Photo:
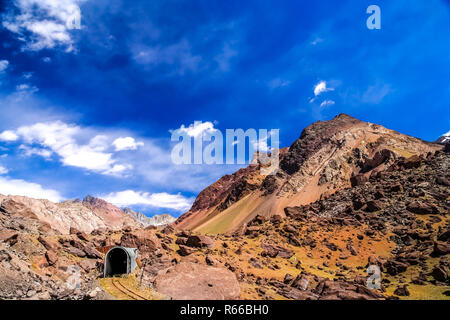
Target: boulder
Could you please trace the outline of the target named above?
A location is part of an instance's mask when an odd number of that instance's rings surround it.
[[[354,187],[365,184],[365,183],[369,181],[369,179],[366,175],[362,174],[357,174],[359,175],[352,176],[350,179],[351,186]]]
[[[58,260],[58,256],[56,252],[52,250],[48,250],[45,254],[45,256],[49,265],[53,265],[56,264],[57,260]]]
[[[217,262],[212,256],[208,255],[205,257],[205,261],[207,265],[213,266],[217,265]]]
[[[179,250],[177,251],[179,255],[183,256],[187,256],[195,252],[196,250],[195,248],[184,246],[186,245],[179,245]]]
[[[408,265],[405,263],[404,263],[394,260],[390,259],[392,260],[388,260],[384,265],[384,269],[385,268],[387,273],[393,276],[403,272],[407,270]]]
[[[244,234],[247,235],[255,235],[260,231],[260,227],[258,226],[249,226],[245,228],[245,230]]]
[[[408,204],[407,209],[409,211],[418,214],[434,214],[438,213],[438,211],[437,207],[431,204],[425,202],[419,201],[415,201]]]
[[[418,155],[414,155],[410,157],[403,162],[402,166],[407,169],[417,168],[421,166],[422,162],[423,159],[419,156]]]
[[[434,252],[433,250],[434,255],[438,256],[445,255],[450,253],[450,245],[449,243],[441,242],[434,242]]]
[[[262,243],[261,246],[263,250],[261,254],[263,257],[267,256],[273,258],[277,257],[278,256],[285,259],[288,259],[294,255],[294,254],[295,253],[290,250],[280,246],[272,244],[266,243]]]
[[[69,253],[75,256],[80,257],[85,257],[86,255],[86,253],[84,251],[74,247],[68,247],[67,250]]]
[[[366,203],[365,211],[369,212],[373,212],[378,211],[382,209],[382,203],[378,200],[373,200]]]
[[[187,239],[187,237],[178,237],[175,242],[178,245],[186,245]]]
[[[214,245],[214,240],[211,238],[207,236],[201,235],[192,235],[188,237],[185,245],[190,247],[199,248],[212,248]]]
[[[375,291],[369,289],[365,290],[363,289],[364,287],[360,285],[356,285],[342,281],[331,281],[333,280],[321,280],[314,290],[313,289],[314,293],[320,295],[320,300],[367,300],[384,299],[385,297]]]
[[[159,272],[154,281],[154,285],[157,291],[170,297],[175,300],[235,300],[240,298],[240,287],[238,282],[234,273],[224,268],[213,267],[189,262],[183,262]]]
[[[84,241],[88,241],[88,237],[86,233],[82,232],[79,232],[76,234],[79,239]]]
[[[82,269],[87,272],[89,272],[97,268],[97,261],[92,259],[83,259],[79,264]]]
[[[15,244],[17,241],[18,237],[18,233],[12,230],[8,229],[0,229],[0,242],[5,242],[10,244],[11,245]]]
[[[46,248],[44,249],[50,250],[55,249],[60,246],[54,241],[53,241],[41,236],[39,236],[37,240]]]
[[[442,266],[437,266],[432,270],[431,274],[435,280],[442,282],[445,282],[448,278],[448,272],[446,267]]]
[[[443,232],[439,234],[437,239],[440,241],[448,241],[446,240],[450,239],[450,229],[445,230],[447,231],[443,231]]]
[[[250,226],[255,225],[259,225],[263,224],[266,220],[266,218],[265,217],[260,215],[256,215],[255,218],[254,218],[247,224]]]
[[[450,181],[447,177],[443,176],[438,176],[436,179],[436,183],[444,186],[450,186]]]
[[[82,232],[79,231],[79,230],[74,227],[70,227],[69,232],[69,234],[73,234],[75,235]]]
[[[300,300],[317,300],[319,296],[309,291],[300,290],[295,288],[290,287],[286,287],[278,291],[279,294],[289,299]]]
[[[409,296],[410,294],[410,293],[407,288],[407,285],[401,285],[399,286],[395,289],[394,294],[398,296]]]
[[[288,284],[292,282],[293,279],[294,281],[294,277],[291,274],[287,273],[284,278],[283,281],[283,283]]]
[[[291,225],[286,224],[283,228],[284,231],[288,233],[295,233],[293,234],[297,233],[297,230]]]
[[[309,277],[305,276],[306,275],[299,274],[292,283],[291,286],[297,289],[303,290],[307,290],[310,283],[310,281]]]
[[[159,240],[156,236],[153,230],[148,230],[142,229],[140,230],[136,230],[124,233],[121,238],[120,242],[122,246],[133,248],[138,248],[140,254],[145,255],[149,254],[159,249],[161,245]]]

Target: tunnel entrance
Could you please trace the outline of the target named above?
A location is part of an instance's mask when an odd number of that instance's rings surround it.
[[[105,277],[113,276],[120,274],[125,274],[129,273],[129,257],[127,251],[123,248],[119,247],[115,247],[110,250],[107,254],[105,258]]]

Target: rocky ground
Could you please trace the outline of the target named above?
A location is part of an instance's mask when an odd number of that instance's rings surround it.
[[[442,150],[424,157],[399,158],[381,170],[362,173],[352,177],[350,187],[308,205],[285,208],[283,215],[274,215],[269,218],[259,215],[233,233],[217,235],[204,235],[177,230],[172,227],[158,228],[154,227],[142,228],[125,227],[120,230],[96,229],[88,234],[71,227],[68,233],[62,233],[36,218],[28,208],[10,199],[4,200],[0,207],[0,299],[118,299],[101,279],[105,249],[114,245],[139,248],[140,267],[134,273],[135,284],[174,299],[430,299],[450,299],[450,216],[449,175],[450,155]],[[367,267],[377,265],[381,272],[381,290],[367,288]],[[80,288],[70,288],[77,271],[80,276]]]

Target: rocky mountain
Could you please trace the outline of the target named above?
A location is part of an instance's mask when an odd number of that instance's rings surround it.
[[[59,203],[54,203],[48,200],[34,199],[22,196],[8,196],[0,195],[0,211],[8,215],[20,215],[34,219],[36,222],[41,224],[43,228],[55,230],[62,234],[68,234],[71,227],[75,228],[83,232],[89,233],[95,229],[105,228],[106,229],[118,230],[128,226],[133,227],[143,227],[140,223],[126,214],[120,209],[101,199],[88,196],[83,200],[70,200]]]
[[[89,196],[82,201],[74,200],[56,204],[49,201],[12,196],[0,196],[0,299],[131,299],[113,283],[120,280],[102,277],[105,253],[111,246],[120,245],[138,249],[139,266],[130,277],[120,277],[121,285],[149,299],[293,299],[299,300],[412,299],[450,299],[450,150],[342,115],[330,121],[317,123],[304,130],[300,138],[288,149],[281,152],[281,171],[272,178],[259,176],[258,165],[252,165],[220,180],[200,193],[189,215],[180,221],[193,221],[203,209],[202,219],[213,221],[207,211],[214,207],[218,221],[225,224],[230,232],[207,235],[193,230],[178,230],[172,226],[145,228],[128,214],[106,202]],[[253,216],[251,209],[261,205],[244,199],[257,195],[264,202],[273,197],[285,205],[273,215],[258,209]],[[299,202],[298,196],[306,197],[301,188],[311,191],[322,186],[330,187]],[[228,228],[240,214],[251,219],[232,229]],[[75,279],[79,280],[79,287],[68,286]],[[287,194],[283,186],[287,183],[291,184]]]
[[[153,215],[155,216],[149,217],[144,214],[140,212],[136,212],[133,210],[129,208],[124,208],[123,211],[128,214],[136,220],[144,225],[144,227],[151,226],[163,226],[168,225],[172,223],[177,219],[175,218],[169,214]]]
[[[440,138],[435,141],[435,143],[442,144],[449,144],[450,142],[450,131],[448,132],[440,137]]]
[[[450,299],[450,154],[439,150],[423,156],[396,159],[366,178],[353,179],[348,187],[308,204],[284,207],[283,215],[262,216],[258,215],[234,233],[208,236],[186,230],[178,231],[171,226],[152,228],[95,229],[89,234],[71,227],[68,234],[62,234],[37,218],[29,207],[7,205],[0,210],[0,299],[130,299],[111,283],[118,279],[102,278],[104,251],[114,245],[121,245],[138,249],[140,264],[131,277],[121,277],[121,284],[150,299],[294,299],[298,300],[413,299]],[[80,286],[75,288],[68,286],[74,275],[73,270],[78,270]],[[105,207],[103,202],[90,198],[85,201],[92,207]],[[379,269],[379,278],[374,283],[368,271]],[[367,283],[377,284],[375,289]]]
[[[391,165],[395,160],[423,155],[442,149],[440,145],[428,142],[393,131],[376,124],[363,122],[345,114],[341,114],[328,121],[319,121],[305,128],[298,139],[287,149],[280,150],[280,168],[275,175],[264,176],[260,175],[260,165],[253,164],[230,175],[225,176],[199,193],[191,209],[176,220],[174,227],[213,234],[237,230],[259,215],[268,218],[276,214],[285,217],[284,208],[301,205],[305,205],[329,196],[337,191],[347,188],[360,181],[365,181]]]

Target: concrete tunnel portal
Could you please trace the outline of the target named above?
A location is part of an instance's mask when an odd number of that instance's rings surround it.
[[[137,265],[137,249],[133,248],[128,248],[120,246],[115,246],[108,251],[105,257],[104,266],[104,277],[111,277],[115,275],[128,274],[132,272],[136,269]]]

